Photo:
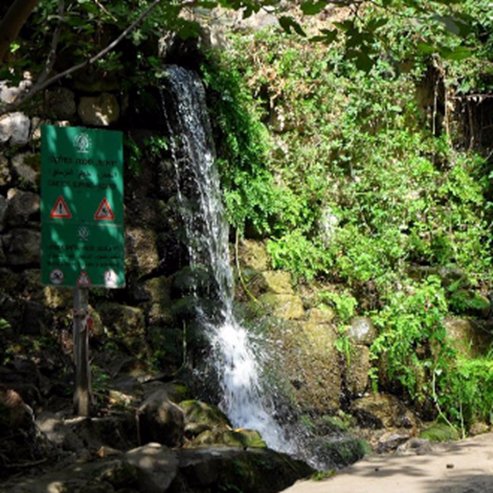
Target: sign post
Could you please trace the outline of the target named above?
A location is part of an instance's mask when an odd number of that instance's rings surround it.
[[[43,284],[55,287],[68,287],[74,289],[74,307],[73,320],[75,381],[74,407],[79,415],[86,416],[90,415],[91,387],[89,360],[89,333],[92,323],[88,311],[88,291],[90,287],[120,288],[125,286],[124,261],[123,191],[123,155],[122,132],[74,127],[43,126],[42,131],[41,216],[42,228],[41,253],[41,275]]]

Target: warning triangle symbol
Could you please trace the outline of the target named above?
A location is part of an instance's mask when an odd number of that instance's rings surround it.
[[[69,219],[73,217],[63,197],[59,196],[56,201],[50,213],[50,217],[53,218]]]
[[[115,216],[113,211],[107,199],[103,198],[95,214],[94,215],[94,219],[97,220],[114,220]]]

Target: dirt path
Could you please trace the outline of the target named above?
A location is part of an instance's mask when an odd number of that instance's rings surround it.
[[[493,493],[493,432],[447,445],[437,445],[432,452],[425,455],[408,455],[402,456],[392,455],[371,457],[339,472],[332,478],[321,481],[301,481],[284,491],[284,493]]]

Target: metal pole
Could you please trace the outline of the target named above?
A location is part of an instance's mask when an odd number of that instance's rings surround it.
[[[87,417],[90,415],[91,393],[91,380],[89,360],[89,353],[88,306],[88,289],[83,287],[76,287],[74,290],[74,306],[73,329],[74,353],[75,375],[74,411],[77,415]]]

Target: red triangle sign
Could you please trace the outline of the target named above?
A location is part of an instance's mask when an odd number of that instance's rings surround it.
[[[95,214],[94,215],[94,219],[97,220],[114,220],[115,216],[113,211],[107,199],[103,198]]]
[[[50,218],[65,219],[69,219],[73,217],[63,197],[59,196],[56,201],[50,213]]]

